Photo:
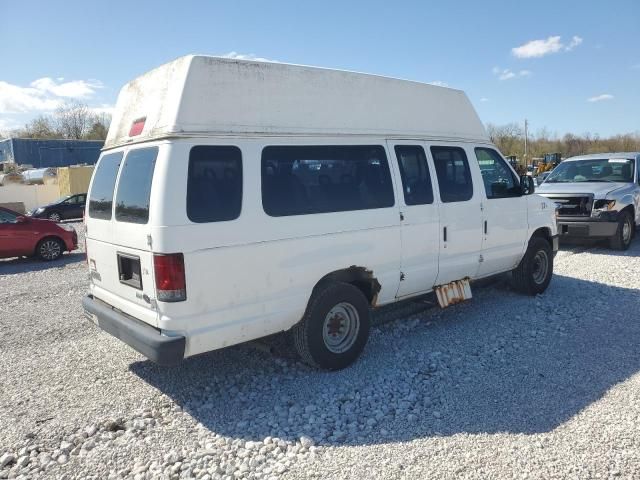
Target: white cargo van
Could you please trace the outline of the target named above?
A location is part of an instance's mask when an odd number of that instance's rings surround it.
[[[159,364],[172,364],[190,356],[289,330],[302,360],[324,369],[339,369],[352,363],[362,351],[368,338],[371,308],[432,291],[442,285],[512,271],[516,287],[528,294],[544,292],[551,278],[557,241],[554,203],[534,194],[530,177],[519,178],[490,141],[469,100],[462,91],[384,77],[310,67],[187,55],[127,83],[120,93],[105,147],[92,179],[85,215],[91,292],[82,301],[88,316],[100,327]]]

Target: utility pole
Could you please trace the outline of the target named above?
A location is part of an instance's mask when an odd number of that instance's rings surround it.
[[[528,123],[527,119],[525,119],[524,124],[524,150],[525,168],[528,167],[528,156],[527,158],[528,152]]]

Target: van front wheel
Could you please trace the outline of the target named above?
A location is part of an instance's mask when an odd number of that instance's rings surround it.
[[[368,339],[370,324],[370,311],[368,301],[361,291],[351,284],[337,282],[327,284],[318,288],[313,294],[303,318],[293,329],[293,337],[295,348],[304,362],[312,366],[328,370],[338,370],[346,367],[353,363],[361,353]]]
[[[516,290],[529,295],[535,295],[544,292],[549,284],[553,273],[553,255],[551,246],[545,238],[539,237],[533,237],[530,241],[526,252],[517,268],[512,271],[513,284]]]

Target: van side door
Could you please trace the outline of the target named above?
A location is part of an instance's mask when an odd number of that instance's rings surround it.
[[[470,162],[465,149],[460,144],[446,143],[429,143],[429,150],[435,170],[440,198],[439,211],[440,226],[439,231],[440,242],[439,269],[435,285],[439,285],[469,277],[473,278],[477,275],[482,244],[481,191],[474,178],[478,178],[477,166]]]
[[[473,152],[482,175],[484,195],[482,200],[483,232],[482,259],[479,270],[478,275],[484,276],[513,269],[518,265],[526,246],[528,229],[527,197],[522,195],[519,178],[494,147],[486,146],[475,146]]]
[[[398,203],[400,208],[401,228],[401,264],[402,280],[399,285],[397,298],[429,291],[434,286],[438,271],[438,261],[440,242],[439,232],[438,205],[435,200],[430,166],[426,155],[423,142],[399,141],[387,141],[389,149],[397,160],[393,164],[399,174],[400,182],[397,182],[402,190],[402,194],[398,194]]]

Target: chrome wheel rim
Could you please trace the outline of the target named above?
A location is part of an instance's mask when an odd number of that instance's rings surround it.
[[[623,224],[622,231],[622,237],[624,244],[628,244],[630,242],[631,238],[631,234],[632,230],[630,222],[628,218],[627,218]]]
[[[55,222],[59,222],[61,219],[60,215],[56,213],[49,215],[49,219]]]
[[[323,324],[323,341],[328,350],[335,354],[343,353],[351,348],[355,342],[360,328],[360,319],[356,308],[348,302],[341,302],[333,307],[326,315]]]
[[[40,248],[40,253],[42,257],[48,260],[53,260],[60,256],[61,250],[60,244],[56,241],[52,240],[48,240],[43,242]]]
[[[532,271],[533,281],[537,284],[543,284],[546,278],[549,268],[549,258],[547,254],[544,250],[540,250],[535,254],[533,261],[533,273]]]

